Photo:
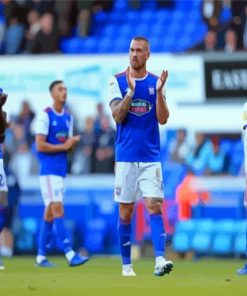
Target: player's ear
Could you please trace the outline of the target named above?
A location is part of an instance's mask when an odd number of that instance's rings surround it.
[[[150,55],[150,51],[148,51],[147,54],[147,61],[149,59]]]

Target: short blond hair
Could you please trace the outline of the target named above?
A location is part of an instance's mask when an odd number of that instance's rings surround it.
[[[133,37],[131,41],[135,40],[136,41],[144,41],[146,43],[148,51],[150,51],[150,43],[148,39],[146,37],[142,36],[135,36],[137,37]]]

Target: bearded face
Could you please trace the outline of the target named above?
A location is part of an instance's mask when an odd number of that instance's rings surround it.
[[[130,64],[133,69],[139,71],[137,70],[141,70],[145,66],[150,54],[148,45],[147,45],[145,41],[141,40],[132,40],[131,44],[130,45],[130,50],[129,54]]]

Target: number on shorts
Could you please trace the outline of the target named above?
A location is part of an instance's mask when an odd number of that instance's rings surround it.
[[[4,179],[2,174],[0,174],[0,187],[3,187],[4,185]]]

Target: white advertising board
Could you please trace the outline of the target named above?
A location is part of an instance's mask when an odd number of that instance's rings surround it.
[[[68,102],[73,112],[79,117],[94,113],[96,102],[102,101],[107,103],[108,86],[108,82],[111,75],[124,71],[128,65],[128,55],[66,55],[37,56],[23,55],[14,57],[6,56],[0,58],[1,69],[0,78],[0,85],[9,95],[9,99],[6,106],[7,111],[11,114],[15,114],[19,111],[21,103],[24,99],[30,101],[32,107],[36,112],[51,104],[51,101],[48,90],[49,85],[53,80],[60,79],[64,80],[68,88]],[[148,63],[148,70],[156,74],[160,74],[163,68],[169,70],[169,78],[167,82],[167,98],[174,103],[199,103],[204,101],[203,64],[202,56],[179,56],[160,54],[152,54]]]

